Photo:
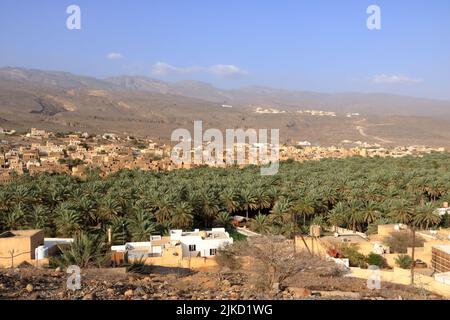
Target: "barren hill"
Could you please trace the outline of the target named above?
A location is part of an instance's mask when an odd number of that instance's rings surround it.
[[[192,131],[193,120],[202,120],[205,128],[278,128],[283,142],[305,140],[324,145],[337,144],[344,140],[374,142],[391,145],[404,144],[421,144],[450,146],[450,102],[382,94],[343,93],[332,94],[282,90],[262,87],[249,87],[232,90],[223,90],[206,83],[191,81],[171,83],[140,76],[126,76],[104,79],[75,75],[70,73],[12,68],[2,68],[0,72],[0,126],[24,130],[34,127],[45,128],[54,130],[129,133],[152,136],[167,141],[175,128],[186,128]],[[300,113],[300,110],[334,111],[335,116]],[[277,113],[257,113],[258,107],[284,111]],[[233,106],[225,108],[223,104]]]

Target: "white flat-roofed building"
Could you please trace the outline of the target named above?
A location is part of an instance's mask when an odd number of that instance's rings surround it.
[[[443,208],[439,208],[435,209],[434,213],[439,215],[442,216],[447,215],[445,214],[450,214],[450,208],[445,208],[445,207]]]
[[[115,252],[122,252],[127,253],[129,258],[162,257],[164,252],[171,248],[176,248],[181,246],[181,258],[190,257],[211,257],[216,255],[217,250],[228,244],[233,244],[233,239],[224,228],[214,228],[207,231],[200,231],[198,228],[190,232],[186,232],[182,230],[170,230],[170,237],[163,237],[155,235],[151,236],[148,242],[130,242],[123,245],[113,246],[110,249]]]
[[[310,146],[312,145],[311,142],[307,141],[299,141],[297,145],[300,146]]]
[[[181,230],[170,230],[170,240],[175,241],[180,241],[182,248],[183,257],[190,257],[199,256],[203,257],[216,256],[217,250],[227,245],[233,243],[233,238],[231,238],[228,232],[226,232],[224,228],[213,228],[209,231],[201,231],[197,229],[192,232],[185,232]]]

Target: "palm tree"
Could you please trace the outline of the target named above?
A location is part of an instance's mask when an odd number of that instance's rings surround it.
[[[424,229],[423,228],[427,229],[432,226],[436,225],[440,222],[441,218],[438,214],[435,213],[435,208],[432,202],[427,202],[429,203],[421,204],[414,209],[414,213],[411,219],[411,225],[413,236],[412,258],[411,271],[411,285],[415,284],[414,283],[414,272],[416,260],[415,262],[415,254],[416,228]]]
[[[422,229],[429,229],[430,227],[438,225],[441,220],[441,216],[435,213],[436,207],[432,202],[427,202],[427,203],[419,205],[415,210],[413,218],[413,225]]]
[[[172,226],[171,221],[164,221],[166,222],[158,223],[156,224],[157,234],[165,235],[169,235],[170,231],[172,228]]]
[[[207,227],[210,225],[210,221],[213,221],[216,217],[220,210],[220,207],[216,196],[211,192],[206,191],[201,193],[198,198],[198,203],[202,217],[203,216],[205,227]]]
[[[0,212],[2,211],[6,211],[10,208],[11,200],[10,196],[6,190],[0,190]]]
[[[75,234],[79,233],[82,230],[80,214],[70,206],[70,204],[66,202],[62,202],[55,210],[55,222],[57,234],[64,237],[71,237]]]
[[[246,217],[248,221],[249,215],[249,210],[254,210],[258,208],[257,198],[256,197],[254,193],[249,188],[245,188],[241,190],[240,198],[241,196],[241,209],[245,211],[246,211]]]
[[[155,204],[156,210],[155,217],[156,215],[157,222],[161,223],[166,221],[170,221],[171,219],[171,214],[174,207],[174,205],[172,201],[168,196],[164,196],[164,197],[158,199]]]
[[[57,183],[50,184],[49,191],[46,195],[46,202],[47,200],[52,208],[54,208],[55,207],[67,198],[69,192],[67,188]]]
[[[193,209],[191,205],[189,203],[185,202],[181,202],[176,205],[173,211],[171,220],[173,225],[177,228],[180,229],[188,228],[192,225],[193,219]]]
[[[15,230],[20,229],[20,228],[23,224],[24,219],[26,216],[26,210],[23,204],[19,203],[18,203],[8,212],[7,213],[5,217],[3,222],[6,227],[11,230]]]
[[[252,219],[250,219],[250,226],[252,230],[263,235],[269,234],[271,230],[271,225],[270,221],[267,216],[262,214],[258,214]]]
[[[88,196],[84,194],[81,195],[74,198],[73,199],[73,203],[76,210],[80,212],[81,217],[85,220],[91,219],[95,221],[97,220],[97,216],[94,211],[96,205],[94,200]]]
[[[357,228],[358,225],[362,222],[364,217],[363,215],[362,208],[362,204],[360,201],[356,200],[351,200],[348,206],[348,210],[346,215],[347,223],[351,226],[353,231],[356,232]]]
[[[374,222],[380,215],[379,207],[378,206],[377,202],[370,200],[365,204],[365,205],[363,209],[363,220],[366,224],[370,224]]]
[[[123,218],[124,217],[119,217],[119,218],[112,221],[110,227],[111,227],[112,243],[113,244],[125,244],[128,238],[127,232],[128,228],[129,219]]]
[[[263,210],[269,208],[271,205],[271,199],[269,195],[266,191],[264,187],[260,187],[255,190],[255,192],[256,204],[258,209],[258,213],[260,214],[262,209]]]
[[[122,184],[123,185],[119,185],[119,191],[118,189],[117,195],[113,193],[111,196],[112,196],[112,198],[116,200],[120,208],[125,211],[126,210],[128,209],[127,206],[130,205],[132,198],[133,198],[131,194],[129,194],[128,189],[127,191],[126,185]]]
[[[110,196],[107,196],[100,201],[98,211],[93,216],[93,220],[98,223],[100,223],[100,227],[103,229],[104,225],[118,217],[121,209],[119,202]]]
[[[35,205],[30,212],[27,217],[27,223],[31,228],[36,229],[42,229],[46,227],[48,223],[49,219],[49,211],[46,206],[40,205]]]
[[[229,230],[232,225],[231,221],[232,219],[228,212],[224,211],[219,212],[219,213],[214,221],[214,225],[218,227],[222,227]]]
[[[411,222],[412,216],[412,206],[410,202],[404,199],[395,199],[389,204],[390,208],[390,212],[388,215],[392,217],[396,221],[399,223],[405,224],[409,224]]]
[[[283,197],[277,201],[270,212],[272,213],[269,216],[270,218],[275,224],[282,225],[288,221],[290,220],[290,218],[292,210],[292,202],[290,199],[286,198]]]
[[[322,188],[320,192],[323,200],[325,201],[328,209],[332,209],[334,205],[338,202],[338,196],[336,191],[334,188],[329,186],[326,186]]]
[[[311,198],[307,197],[305,197],[295,201],[294,202],[292,211],[297,215],[299,215],[303,217],[303,224],[305,227],[306,223],[306,218],[312,216],[315,212],[314,202]]]
[[[156,225],[152,221],[152,217],[149,212],[141,211],[137,211],[133,218],[128,219],[128,229],[131,233],[132,241],[149,241],[150,237],[156,230]]]
[[[333,226],[335,227],[339,227],[345,223],[345,215],[347,211],[347,209],[346,205],[342,202],[338,202],[335,207],[331,210],[329,212],[327,217],[327,221]]]
[[[102,241],[100,237],[93,235],[81,233],[75,236],[73,242],[69,248],[61,248],[62,254],[59,260],[59,263],[64,266],[75,265],[79,266],[81,268],[85,268],[93,265],[98,267],[103,265],[110,259],[106,253],[105,243]]]
[[[279,192],[277,187],[276,186],[277,182],[278,184],[278,179],[276,179],[276,180],[272,182],[270,188],[269,186],[266,192],[270,200],[270,203],[269,207],[273,207],[275,203],[279,197]]]
[[[430,200],[435,201],[442,196],[442,195],[445,191],[445,187],[439,182],[435,181],[431,182],[426,189],[428,194],[430,198]]]
[[[18,185],[15,189],[13,194],[13,198],[12,199],[14,203],[19,205],[24,204],[30,201],[32,198],[30,190],[27,186],[22,185]]]
[[[228,213],[231,214],[237,210],[239,209],[239,200],[238,195],[235,191],[235,190],[231,188],[227,188],[221,193],[220,198],[221,201]]]

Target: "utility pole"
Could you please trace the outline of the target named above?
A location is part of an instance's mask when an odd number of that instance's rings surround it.
[[[411,273],[411,285],[414,285],[414,278],[415,260],[415,255],[416,237],[416,230],[414,226],[412,226],[412,245],[413,243],[412,252],[412,256]]]
[[[16,249],[13,249],[8,251],[11,257],[11,269],[14,268],[14,255],[16,251],[14,250]]]
[[[125,223],[122,223],[123,238],[123,245],[125,245],[125,236],[126,238],[125,233]]]
[[[296,246],[296,239],[297,235],[296,230],[296,217],[295,213],[292,213],[292,218],[291,218],[294,224],[294,242],[293,240],[294,248],[294,253],[297,253]]]
[[[108,242],[111,246],[112,242],[112,231],[111,227],[108,227],[107,233],[108,235]]]
[[[312,255],[311,251],[303,236],[301,232],[298,233],[297,230],[297,216],[294,212],[293,216],[294,226],[294,251],[296,254],[296,240],[297,232],[301,238],[303,243],[304,243],[305,247],[310,255]]]

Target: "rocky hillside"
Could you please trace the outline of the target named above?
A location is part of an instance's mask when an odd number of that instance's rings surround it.
[[[61,131],[88,131],[94,133],[114,132],[149,136],[168,141],[173,130],[179,128],[186,128],[192,131],[193,120],[203,120],[204,129],[217,128],[223,130],[227,128],[280,129],[281,142],[308,140],[314,144],[335,145],[345,140],[396,145],[425,144],[435,146],[450,146],[450,102],[377,94],[328,94],[283,90],[261,87],[250,87],[233,90],[221,90],[206,83],[191,81],[171,83],[140,76],[127,76],[104,79],[99,79],[62,72],[53,72],[15,68],[2,68],[0,72],[0,126],[7,129],[28,130],[32,127]],[[323,116],[326,112],[305,113],[300,110],[332,111],[336,116]],[[256,110],[279,110],[284,112],[274,113],[261,113]]]
[[[179,274],[175,273],[169,274],[154,273],[145,275],[125,273],[122,269],[92,269],[84,270],[82,274],[82,286],[80,290],[74,291],[66,289],[67,274],[59,269],[53,270],[40,270],[32,268],[0,270],[0,299],[41,300],[176,300],[238,300],[243,299],[248,300],[263,299],[306,299],[310,300],[325,299],[365,300],[406,299],[441,299],[437,296],[411,287],[389,284],[383,284],[382,290],[374,291],[367,289],[366,282],[359,279],[337,277],[333,278],[315,276],[310,273],[303,273],[288,281],[288,286],[268,297],[259,295],[248,280],[246,274],[235,272],[230,273],[204,272]]]

